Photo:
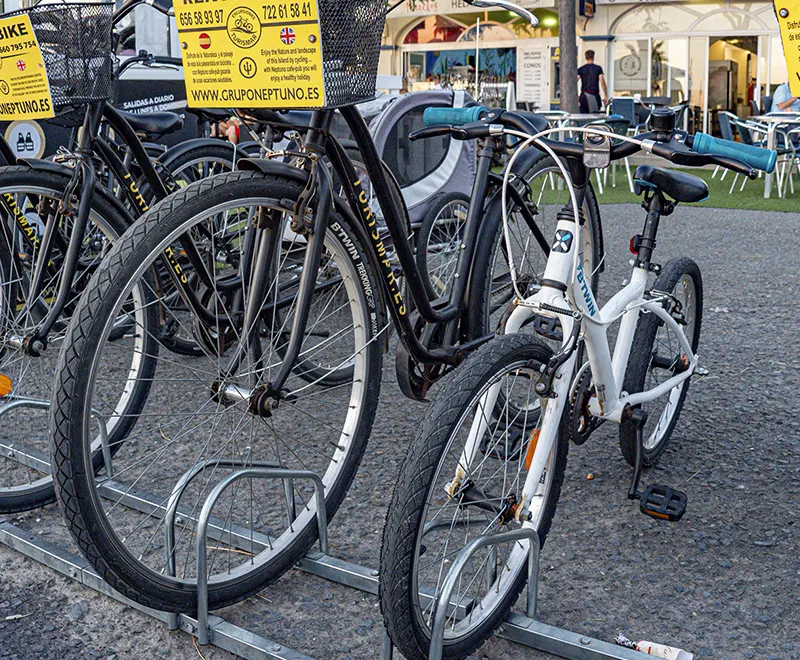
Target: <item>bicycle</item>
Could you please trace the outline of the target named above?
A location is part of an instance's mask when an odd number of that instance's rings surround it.
[[[633,270],[630,280],[601,309],[589,287],[575,248],[583,229],[574,221],[583,191],[570,185],[571,200],[562,211],[541,289],[532,296],[518,290],[517,305],[505,322],[504,334],[472,355],[438,394],[407,453],[392,495],[382,544],[379,593],[382,612],[393,643],[407,659],[427,659],[438,596],[458,551],[480,536],[523,527],[536,530],[542,546],[552,524],[564,476],[569,443],[584,444],[601,422],[619,423],[621,452],[634,469],[629,498],[639,500],[642,513],[660,520],[678,521],[686,510],[686,495],[664,485],[652,485],[638,492],[643,465],[653,465],[664,450],[677,422],[693,374],[702,374],[697,355],[702,315],[703,286],[699,266],[689,258],[672,259],[663,268],[653,261],[660,218],[672,214],[679,203],[703,201],[709,190],[701,178],[644,164],[636,170],[636,192],[644,196],[645,228],[630,241]],[[570,180],[587,178],[591,168],[604,167],[641,149],[681,165],[717,164],[755,179],[756,169],[773,170],[776,153],[675,130],[673,110],[654,110],[649,131],[612,147],[610,129],[582,128],[583,144],[554,142],[544,137],[553,131],[531,134],[510,133],[563,159]],[[480,646],[508,614],[527,579],[528,540],[479,551],[462,570],[447,613],[443,658],[463,658]],[[558,320],[564,330],[561,345],[556,351],[533,336],[518,333],[529,318],[539,315]],[[621,322],[612,358],[606,333],[614,322]],[[589,361],[575,373],[576,355],[583,344]],[[451,130],[492,131],[492,127],[473,123],[472,129],[455,128]]]
[[[324,480],[327,517],[331,520],[353,479],[375,419],[388,314],[400,337],[399,362],[406,364],[406,393],[422,399],[431,383],[494,335],[489,315],[513,299],[510,289],[495,297],[492,282],[474,278],[476,259],[499,243],[502,177],[491,170],[506,143],[491,134],[478,136],[483,140],[455,283],[445,298],[429,299],[408,236],[408,220],[397,186],[379,159],[364,120],[351,104],[373,93],[385,7],[381,0],[361,1],[354,22],[340,4],[319,2],[323,34],[339,35],[322,49],[332,75],[326,109],[314,111],[303,146],[287,164],[281,158],[242,161],[239,171],[194,183],[155,206],[117,243],[96,272],[74,314],[60,357],[51,415],[54,465],[59,501],[78,546],[112,586],[140,602],[169,611],[193,611],[197,596],[192,535],[199,508],[218,477],[235,466],[276,464],[316,472]],[[221,513],[212,532],[218,542],[209,559],[209,605],[212,609],[241,600],[279,577],[309,549],[316,538],[315,503],[301,482],[280,485],[260,479],[227,491],[216,507]],[[509,194],[522,239],[514,254],[531,288],[539,287],[542,254],[549,250],[525,176],[545,156],[528,149],[507,174],[516,183]],[[204,350],[203,357],[159,359],[156,317],[173,314],[148,274],[162,267],[166,258],[173,285],[185,304],[186,314],[178,320]],[[357,174],[342,145],[329,132],[335,107],[351,129],[387,225],[408,292],[405,296]],[[108,469],[88,469],[98,455],[103,425],[100,419],[137,420]],[[166,556],[159,542],[177,481],[191,477],[171,558]],[[495,123],[530,131],[547,124],[541,117],[475,107],[467,110],[476,117],[486,112]],[[103,401],[118,401],[125,389],[145,381],[149,397],[121,414]],[[448,128],[433,124],[414,135],[415,140],[442,134]],[[429,125],[448,117],[449,109],[428,109]],[[597,236],[596,218],[589,212],[584,219],[587,236]],[[132,331],[114,338],[114,326],[123,315]],[[600,263],[598,254],[583,254],[589,269]],[[332,194],[334,177],[343,188],[344,196]],[[189,267],[197,279],[188,282],[182,275]]]
[[[26,511],[54,501],[44,417],[31,411],[48,409],[58,346],[80,295],[109,247],[156,200],[165,198],[170,189],[188,185],[205,174],[232,169],[235,160],[229,147],[215,140],[194,140],[172,148],[152,162],[136,131],[165,133],[181,124],[180,116],[170,113],[137,116],[119,111],[106,101],[112,85],[111,26],[140,2],[131,0],[113,15],[111,4],[40,6],[28,11],[36,28],[47,27],[38,40],[52,69],[52,89],[60,123],[72,124],[83,114],[81,138],[71,152],[62,148],[53,160],[11,160],[11,166],[0,168],[0,276],[0,373],[11,380],[13,390],[0,400],[4,431],[0,443],[0,512]],[[179,328],[160,325],[161,343],[173,351],[192,354],[199,351],[193,339],[180,336]],[[71,72],[78,80],[68,78],[60,52],[69,53],[73,66],[82,56],[95,67],[96,76],[87,83],[82,66]],[[48,29],[56,23],[62,27],[58,32]],[[122,325],[115,332],[125,333]]]

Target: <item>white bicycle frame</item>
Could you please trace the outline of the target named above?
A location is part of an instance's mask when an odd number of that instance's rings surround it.
[[[644,298],[648,275],[648,269],[635,266],[629,283],[599,309],[577,254],[581,247],[579,223],[560,219],[557,230],[573,237],[568,252],[550,251],[543,279],[562,284],[566,287],[566,293],[552,286],[544,286],[534,295],[523,300],[519,299],[505,326],[505,334],[518,333],[527,320],[536,315],[560,319],[565,345],[576,321],[574,311],[580,311],[581,333],[589,360],[595,391],[588,408],[594,417],[620,423],[625,408],[647,402],[662,396],[691,377],[697,366],[697,359],[681,326],[664,307],[668,294]],[[621,389],[639,316],[642,312],[656,314],[679,338],[688,368],[655,387],[640,393],[628,394]],[[538,438],[524,486],[517,516],[526,526],[535,525],[524,516],[538,488],[558,435],[559,423],[573,383],[572,374],[577,353],[575,349],[570,358],[561,366],[554,379],[552,388],[555,396],[544,399]],[[466,475],[466,466],[471,466],[503,383],[496,383],[483,395],[478,405],[487,414],[476,414],[463,450],[454,483],[460,483]],[[620,318],[621,324],[612,358],[607,334],[608,327]],[[578,218],[573,186],[566,169],[562,168],[573,203],[574,217]],[[553,129],[533,137],[527,136],[531,142]],[[544,305],[570,313],[556,313]],[[511,263],[511,277],[515,278],[516,272]],[[505,211],[503,221],[508,223]],[[596,132],[593,128],[583,132]]]

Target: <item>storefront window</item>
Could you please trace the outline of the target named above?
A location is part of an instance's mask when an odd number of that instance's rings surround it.
[[[652,43],[651,76],[651,84],[650,95],[655,96],[664,96],[669,97],[671,105],[681,103],[687,99],[687,40],[683,38],[673,38],[675,39],[661,40],[653,39]]]
[[[441,43],[458,41],[464,31],[465,26],[443,16],[431,16],[422,21],[407,34],[404,40],[404,44]]]
[[[640,40],[622,40],[614,43],[614,69],[613,84],[614,94],[618,96],[631,96],[635,94],[648,96],[648,68],[649,56],[648,49],[649,43],[647,39]]]
[[[705,98],[706,70],[709,46],[707,37],[698,37],[689,39],[689,122],[688,129],[693,132],[705,130]]]

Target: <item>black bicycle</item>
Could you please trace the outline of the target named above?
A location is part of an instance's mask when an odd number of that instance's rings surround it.
[[[240,170],[195,183],[157,204],[115,245],[93,277],[74,314],[61,353],[51,415],[57,492],[72,534],[87,557],[111,585],[143,603],[171,611],[193,611],[197,596],[194,528],[200,508],[216,482],[234,466],[276,465],[316,472],[324,482],[328,520],[333,517],[353,479],[375,420],[388,327],[394,326],[399,334],[398,373],[405,394],[423,400],[430,386],[492,336],[500,318],[514,308],[501,213],[502,175],[493,172],[506,148],[498,125],[536,134],[547,122],[536,115],[477,107],[456,116],[469,124],[452,132],[453,115],[446,109],[431,109],[411,139],[479,139],[477,170],[452,285],[436,300],[426,293],[430,275],[418,269],[406,210],[396,182],[380,160],[364,120],[352,104],[373,94],[386,6],[382,0],[356,0],[344,12],[340,2],[319,2],[328,107],[314,112],[303,143],[294,153],[240,162]],[[218,607],[240,600],[282,574],[310,548],[317,536],[312,485],[300,479],[278,482],[253,479],[228,490],[216,504],[208,566],[210,607]],[[517,157],[511,179],[509,225],[518,281],[530,292],[540,288],[557,212],[549,194],[563,202],[564,188],[542,152],[531,149]],[[383,214],[399,269],[395,266],[353,162],[330,130],[335,108],[349,125]],[[582,221],[588,239],[580,246],[585,272],[594,276],[600,261],[600,220],[587,178],[575,182],[586,194]],[[159,330],[166,321],[186,330],[203,350],[202,357],[163,355]],[[178,483],[184,484],[173,551],[166,556],[162,543],[167,502],[174,502]],[[128,435],[109,438],[114,459],[103,466],[101,443],[110,419]],[[169,288],[154,273],[169,273]],[[173,304],[175,291],[184,305]]]
[[[57,116],[55,121],[68,125],[80,123],[73,143],[59,150],[52,160],[17,160],[0,140],[0,153],[11,164],[0,169],[0,374],[11,380],[11,392],[0,399],[3,432],[0,436],[0,512],[24,511],[54,501],[45,415],[49,402],[59,346],[79,298],[109,247],[155,201],[206,176],[232,170],[237,159],[230,145],[210,138],[186,141],[153,160],[138,135],[159,136],[181,127],[181,116],[171,113],[136,115],[118,110],[109,101],[115,73],[111,45],[111,26],[140,2],[131,0],[114,13],[112,4],[41,5],[28,10],[45,60]],[[179,354],[202,354],[192,336],[165,318],[158,326],[160,343]],[[114,437],[124,437],[125,424],[112,421],[109,428]],[[122,324],[114,331],[121,336],[130,329]],[[156,276],[169,288],[162,272]],[[120,412],[128,402],[120,398]]]

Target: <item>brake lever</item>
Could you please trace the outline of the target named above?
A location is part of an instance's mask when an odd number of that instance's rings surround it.
[[[437,126],[427,127],[411,133],[407,138],[412,142],[421,139],[426,139],[450,134],[454,126],[446,125]]]
[[[716,164],[744,175],[748,177],[749,179],[754,180],[758,177],[758,171],[742,162],[726,156],[714,156],[710,158],[712,164]]]

